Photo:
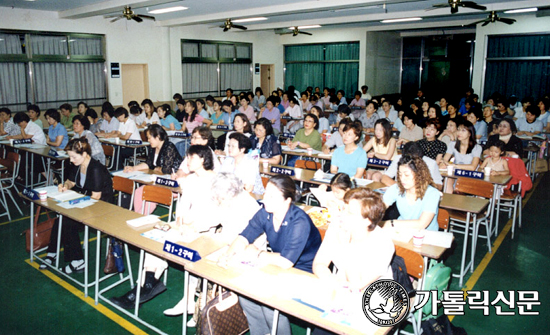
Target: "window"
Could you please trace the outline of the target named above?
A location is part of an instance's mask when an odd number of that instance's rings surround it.
[[[182,40],[182,57],[183,97],[188,98],[203,97],[207,95],[221,96],[227,88],[231,88],[235,91],[250,91],[252,87],[252,44],[246,43],[189,40]]]
[[[347,97],[352,97],[354,92],[358,89],[359,59],[359,42],[351,42],[349,43],[315,44],[299,45],[289,45],[285,46],[285,87],[293,85],[299,90],[304,90],[309,86],[322,88],[327,87],[344,90]]]
[[[486,67],[483,96],[484,101],[496,91],[506,97],[516,95],[519,99],[526,97],[542,98],[550,89],[550,34],[539,34],[537,35],[519,35],[509,36],[503,35],[489,36],[486,59]]]
[[[41,109],[56,108],[66,102],[74,104],[82,100],[90,105],[99,105],[107,99],[104,52],[102,35],[63,33],[43,33],[8,31],[0,31],[0,77],[4,80],[0,81],[0,106],[5,106],[15,111],[26,111],[26,105],[31,103],[38,104]]]

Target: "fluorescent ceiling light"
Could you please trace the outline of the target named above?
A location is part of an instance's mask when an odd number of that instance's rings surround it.
[[[242,19],[232,20],[232,22],[236,23],[240,23],[249,22],[258,21],[267,20],[267,17],[256,17],[254,18],[246,18]]]
[[[401,22],[418,21],[423,19],[420,17],[413,17],[411,18],[391,19],[383,20],[379,22],[384,23],[396,23]]]
[[[509,10],[503,12],[506,14],[522,13],[529,12],[535,12],[539,9],[535,7],[531,8],[527,8],[521,9]]]
[[[310,26],[305,26],[291,27],[287,28],[290,30],[294,30],[295,28],[302,29],[306,29],[319,28],[322,26],[320,25],[308,25]]]
[[[161,14],[179,11],[185,10],[189,9],[187,7],[179,6],[174,6],[176,7],[172,7],[166,8],[153,10],[148,12],[148,13],[153,14]]]

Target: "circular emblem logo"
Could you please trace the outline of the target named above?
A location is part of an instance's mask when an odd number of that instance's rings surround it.
[[[386,327],[390,327],[398,323],[408,315],[410,307],[409,305],[410,301],[407,293],[403,286],[394,280],[386,279],[374,281],[364,292],[362,300],[363,311],[366,317],[373,323],[379,326]]]

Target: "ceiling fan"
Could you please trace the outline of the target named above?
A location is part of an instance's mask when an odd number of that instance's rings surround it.
[[[113,15],[105,16],[105,18],[115,18],[109,22],[114,22],[121,19],[125,18],[128,20],[134,20],[139,23],[143,21],[143,19],[147,19],[154,20],[155,22],[155,17],[146,15],[136,14],[135,13],[129,6],[125,6],[122,15]]]
[[[448,3],[445,3],[433,5],[433,9],[441,8],[445,8],[450,6],[451,10],[451,14],[454,14],[458,12],[459,7],[471,8],[473,9],[482,10],[486,10],[487,8],[472,1],[452,0],[448,0]]]
[[[292,28],[294,29],[290,32],[285,32],[280,34],[282,35],[287,34],[292,34],[293,36],[297,36],[299,34],[303,34],[312,36],[312,34],[308,32],[302,31],[301,32],[297,26]]]
[[[474,26],[478,24],[483,22],[482,26],[485,26],[489,24],[489,23],[493,23],[497,21],[510,25],[517,21],[514,19],[506,18],[502,18],[497,15],[496,11],[491,11],[489,15],[486,19],[475,22],[471,24],[470,25],[470,26]]]
[[[232,28],[235,28],[243,30],[247,30],[247,27],[241,25],[233,24],[233,23],[230,18],[229,18],[225,20],[224,24],[219,27],[224,29],[222,30],[225,32]]]

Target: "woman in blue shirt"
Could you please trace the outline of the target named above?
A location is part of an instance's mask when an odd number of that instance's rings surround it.
[[[395,202],[400,214],[399,219],[389,221],[384,228],[405,229],[410,229],[417,230],[424,229],[438,231],[438,224],[437,219],[439,203],[441,194],[434,186],[430,172],[425,162],[419,157],[415,157],[403,155],[398,164],[397,184],[390,186],[385,193],[383,197],[384,202],[388,208]]]
[[[60,122],[61,117],[59,112],[54,109],[48,109],[45,114],[46,119],[49,125],[47,143],[49,146],[56,147],[62,149],[67,145],[68,141],[68,134],[66,129]]]
[[[181,130],[181,125],[175,117],[171,115],[169,106],[167,104],[157,107],[157,113],[160,119],[160,122],[162,126],[165,130]]]
[[[313,261],[321,243],[321,237],[319,231],[313,224],[309,216],[304,211],[293,204],[296,197],[296,187],[293,180],[289,177],[284,175],[278,175],[271,178],[267,185],[263,200],[265,207],[260,209],[250,221],[248,225],[232,244],[228,251],[218,261],[218,265],[225,268],[232,259],[247,260],[253,260],[262,265],[272,264],[285,269],[293,267],[311,273]],[[271,332],[273,317],[273,310],[240,296],[240,303],[247,317],[251,334],[266,334]],[[257,249],[252,243],[264,232],[273,252],[267,252]],[[278,334],[291,334],[290,324],[286,316],[280,314],[277,331]]]
[[[343,138],[344,146],[338,147],[333,154],[331,165],[330,172],[335,174],[339,172],[346,173],[351,177],[362,178],[367,164],[367,155],[361,146],[356,145],[360,142],[362,133],[362,125],[360,121],[355,121],[347,125],[344,128]]]

